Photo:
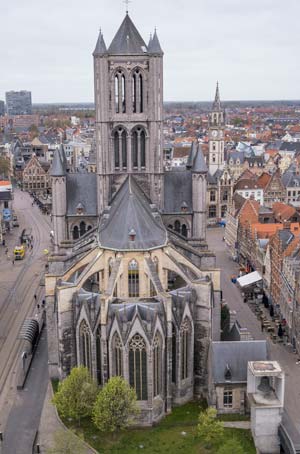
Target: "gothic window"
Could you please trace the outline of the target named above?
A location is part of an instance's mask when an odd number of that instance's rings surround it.
[[[117,332],[114,336],[113,341],[113,368],[114,366],[113,374],[117,376],[122,376],[123,374],[123,345],[121,340]]]
[[[181,379],[185,379],[188,378],[189,372],[189,350],[190,344],[189,346],[190,330],[190,324],[187,318],[185,318],[185,319],[181,325],[180,331],[181,341]]]
[[[213,143],[213,151],[217,150],[216,149],[216,145],[214,141]]]
[[[212,156],[212,160],[214,164],[216,161],[216,157],[214,153]]]
[[[79,227],[80,232],[80,236],[83,236],[86,232],[86,223],[83,221],[81,221]]]
[[[181,234],[186,237],[187,237],[187,227],[184,223],[181,228]]]
[[[97,329],[96,334],[96,357],[97,377],[97,381],[100,386],[101,382],[101,328],[100,325]]]
[[[210,206],[209,205],[209,210],[208,217],[211,218],[215,218],[216,216],[216,206],[214,205]]]
[[[224,191],[223,196],[223,201],[228,201],[228,191]]]
[[[129,351],[129,380],[130,386],[134,388],[137,396],[138,400],[147,400],[147,360],[146,345],[144,340],[138,333],[130,340]]]
[[[134,259],[129,262],[128,269],[128,296],[131,297],[138,297],[139,295],[139,271],[138,262]]]
[[[133,168],[145,168],[146,164],[146,135],[145,130],[141,127],[136,127],[132,134],[132,164]]]
[[[223,219],[226,215],[227,210],[227,206],[226,205],[222,205],[224,206],[221,206],[221,216]]]
[[[119,127],[114,133],[113,137],[114,151],[114,164],[116,169],[120,169],[121,165],[123,169],[127,169],[127,135],[126,130],[121,127]]]
[[[133,113],[141,113],[144,111],[143,86],[143,77],[139,69],[136,69],[133,74],[132,77],[132,105]]]
[[[176,379],[177,357],[177,349],[176,334],[176,330],[174,324],[172,324],[172,383],[176,383]]]
[[[88,231],[92,229],[92,226],[90,225],[88,225],[87,230]]]
[[[125,113],[126,111],[126,81],[125,76],[122,71],[123,70],[119,70],[116,74],[114,79],[115,83],[114,89],[115,91],[115,112],[118,113]]]
[[[80,343],[80,360],[81,364],[91,370],[91,347],[90,332],[87,323],[83,320],[80,325],[79,331]]]
[[[174,224],[174,228],[176,232],[180,233],[181,230],[181,226],[180,221],[176,220]]]
[[[74,226],[72,233],[73,239],[75,240],[79,238],[79,230],[78,226]]]
[[[162,376],[162,342],[160,334],[156,334],[153,345],[153,395],[154,397],[161,394]]]
[[[215,202],[216,200],[216,192],[214,191],[210,191],[210,202]]]

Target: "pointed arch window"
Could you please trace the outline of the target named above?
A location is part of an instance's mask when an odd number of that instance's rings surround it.
[[[129,262],[128,269],[128,296],[131,297],[138,297],[139,295],[139,271],[138,262],[134,259]]]
[[[134,169],[144,169],[146,166],[146,133],[143,127],[138,127],[133,130],[132,135],[132,165]]]
[[[83,236],[86,232],[86,223],[83,221],[81,221],[79,226],[80,232],[80,236]]]
[[[113,136],[114,158],[114,163],[115,169],[127,169],[127,133],[125,129],[121,127],[120,127],[114,132]]]
[[[123,345],[118,333],[114,333],[113,344],[113,374],[116,376],[123,376]]]
[[[181,234],[186,237],[187,237],[187,228],[186,224],[182,224],[181,229]]]
[[[77,225],[75,226],[74,227],[72,233],[73,239],[75,240],[79,238],[79,229]]]
[[[153,396],[155,397],[161,394],[162,382],[162,340],[160,334],[156,334],[153,345]]]
[[[91,370],[91,343],[90,332],[87,323],[83,320],[80,325],[79,331],[80,345],[80,360],[81,364]]]
[[[99,385],[100,385],[102,381],[101,378],[101,328],[99,325],[96,332],[96,363],[97,371],[96,369],[97,381]]]
[[[174,228],[176,232],[180,233],[181,230],[181,226],[180,221],[176,220],[174,224]]]
[[[181,325],[180,329],[181,343],[181,379],[185,379],[188,378],[189,374],[189,366],[190,336],[190,323],[189,321],[186,317],[185,319]]]
[[[115,112],[118,113],[126,113],[126,79],[124,74],[122,70],[120,68],[115,75],[114,80],[115,103]]]
[[[172,323],[172,383],[176,383],[177,382],[176,377],[177,359],[177,342],[176,329],[174,323]]]
[[[136,69],[133,74],[132,77],[132,107],[133,113],[143,113],[144,109],[144,105],[143,80],[143,76],[140,70]]]
[[[144,340],[138,333],[130,340],[129,351],[129,380],[130,386],[134,388],[137,396],[137,400],[146,400],[148,395],[147,390],[147,358],[146,345]]]

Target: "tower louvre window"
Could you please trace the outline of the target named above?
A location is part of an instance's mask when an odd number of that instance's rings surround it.
[[[132,135],[132,164],[133,168],[138,169],[142,169],[146,167],[146,135],[145,131],[142,127],[138,127],[133,130]]]
[[[121,166],[122,168],[123,169],[127,169],[127,133],[125,129],[121,127],[120,127],[114,132],[113,136],[114,158],[114,163],[115,169],[120,169]]]
[[[133,74],[132,77],[132,107],[133,113],[142,113],[144,110],[144,99],[143,88],[144,90],[143,83],[143,77],[139,69],[136,69]]]
[[[115,76],[114,80],[115,102],[115,112],[118,113],[126,113],[126,79],[124,74],[122,70],[118,70],[118,71]]]
[[[132,260],[131,260],[128,266],[128,296],[131,297],[138,297],[139,295],[139,271],[138,262],[134,259]]]

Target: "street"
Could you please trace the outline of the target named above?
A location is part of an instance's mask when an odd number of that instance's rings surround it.
[[[247,304],[243,302],[240,291],[235,284],[232,283],[230,278],[233,274],[238,275],[239,265],[233,261],[226,250],[225,242],[222,239],[224,235],[224,228],[212,228],[207,230],[207,241],[210,249],[215,252],[217,259],[217,265],[221,270],[221,284],[223,292],[223,297],[228,304],[229,308],[237,312],[237,319],[241,326],[247,328],[250,332],[255,340],[263,339],[267,339],[270,359],[278,361],[285,372],[286,383],[285,388],[285,406],[290,418],[300,433],[300,365],[296,364],[298,356],[292,352],[290,347],[282,344],[274,344],[266,333],[261,331],[261,326],[260,322]]]
[[[19,332],[25,318],[33,315],[37,310],[36,304],[42,300],[44,290],[41,284],[41,279],[44,273],[46,260],[44,249],[49,248],[49,242],[50,222],[49,218],[41,213],[37,206],[32,206],[32,200],[28,193],[14,190],[14,209],[18,217],[20,226],[5,235],[6,246],[0,246],[0,265],[1,269],[0,280],[0,360],[1,367],[0,372],[0,430],[4,435],[5,440],[6,424],[12,407],[16,399],[21,399],[16,389],[16,374],[17,366],[20,360],[20,342],[18,338]],[[28,248],[24,259],[13,262],[13,247],[20,244],[19,239],[21,233],[24,228],[30,229],[33,237],[33,249]],[[32,399],[39,395],[39,388],[35,387]],[[7,246],[8,254],[4,253]],[[44,349],[45,356],[48,350]],[[34,295],[38,296],[36,302]]]

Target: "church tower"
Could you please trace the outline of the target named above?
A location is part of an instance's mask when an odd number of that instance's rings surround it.
[[[225,116],[225,111],[222,109],[220,100],[219,87],[217,82],[215,98],[211,111],[209,115],[209,172],[212,176],[217,170],[223,170],[225,164],[224,159],[224,138]]]
[[[66,182],[66,160],[63,145],[61,145],[60,149],[55,150],[54,156],[51,169],[52,195],[52,222],[54,234],[54,242],[55,250],[57,251],[61,242],[66,239],[66,221],[67,205]]]
[[[98,185],[98,214],[101,214],[123,182],[127,175],[133,175],[150,199],[161,209],[163,208],[163,138],[162,128],[163,114],[163,54],[156,31],[147,46],[127,13],[124,20],[108,48],[107,49],[101,31],[93,54],[94,58],[94,79],[96,118],[97,165]]]

